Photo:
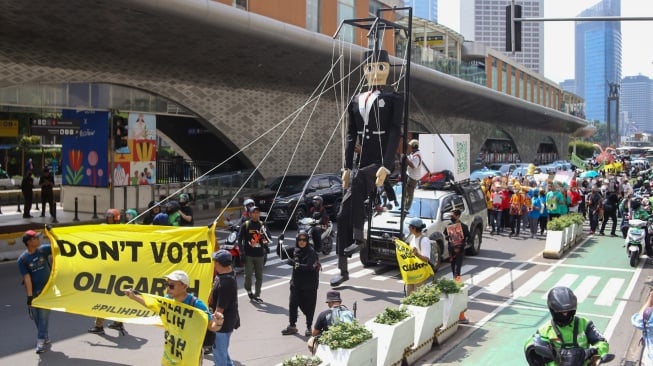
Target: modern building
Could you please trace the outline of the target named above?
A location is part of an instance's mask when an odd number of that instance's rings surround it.
[[[559,84],[562,89],[571,93],[576,93],[576,83],[575,79],[567,79],[563,81],[559,83]]]
[[[409,6],[413,8],[413,16],[430,21],[434,23],[438,23],[438,0],[404,0],[405,6]]]
[[[506,51],[506,6],[511,2],[504,0],[461,0],[460,21],[461,32],[466,40],[482,43],[494,49],[502,52],[535,73],[544,74],[544,30],[542,22],[525,22],[522,26],[522,51],[514,54]],[[544,0],[524,0],[517,1],[517,5],[522,5],[522,17],[542,17],[544,13]]]
[[[620,97],[620,111],[627,112],[630,119],[629,128],[635,132],[644,132],[653,133],[653,80],[643,75],[629,76],[625,77],[621,80]]]
[[[610,91],[609,83],[617,83],[621,80],[622,64],[622,43],[620,22],[577,21],[575,27],[575,69],[576,93],[585,99],[586,107],[586,119],[603,122],[607,122],[607,116],[608,104],[607,99]],[[620,0],[604,0],[580,13],[577,17],[614,16],[620,16],[621,11]]]

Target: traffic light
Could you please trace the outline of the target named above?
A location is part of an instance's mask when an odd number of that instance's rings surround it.
[[[521,44],[522,40],[522,22],[512,20],[515,18],[522,18],[522,5],[514,5],[514,18],[513,19],[512,14],[511,8],[513,5],[507,5],[506,8],[506,46],[505,48],[507,52],[521,52],[522,50]],[[514,41],[515,49],[512,48],[513,42],[512,32],[513,26],[514,22]]]

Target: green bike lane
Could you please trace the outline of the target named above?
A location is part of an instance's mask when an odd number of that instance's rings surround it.
[[[526,340],[540,327],[550,320],[550,315],[546,306],[546,296],[550,288],[562,285],[569,287],[576,293],[579,303],[577,314],[592,320],[609,341],[613,332],[640,275],[643,258],[638,268],[630,268],[623,246],[623,239],[618,238],[594,236],[589,238],[566,254],[560,260],[548,261],[539,257],[530,262],[525,262],[512,269],[516,272],[527,271],[506,289],[496,294],[486,293],[482,285],[476,288],[470,288],[470,310],[483,309],[488,315],[472,324],[475,329],[460,343],[448,350],[443,356],[438,358],[437,363],[472,365],[527,365],[522,351]]]

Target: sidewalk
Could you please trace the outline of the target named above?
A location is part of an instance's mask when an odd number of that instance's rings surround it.
[[[30,213],[33,217],[31,218],[23,218],[23,212],[18,212],[17,205],[11,205],[1,206],[0,223],[0,261],[12,260],[17,258],[24,249],[21,240],[23,232],[30,229],[37,230],[42,230],[46,224],[54,227],[97,223],[101,223],[104,219],[103,214],[98,213],[98,218],[94,219],[92,214],[86,213],[79,213],[76,222],[74,213],[69,211],[64,211],[62,207],[57,204],[56,206],[57,210],[56,214],[57,222],[53,222],[48,211],[45,217],[40,217],[41,211],[37,210],[33,207]]]

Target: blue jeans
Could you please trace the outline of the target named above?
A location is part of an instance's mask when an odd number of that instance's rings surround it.
[[[228,354],[228,350],[230,339],[232,332],[226,333],[216,332],[216,336],[214,344],[213,357],[215,366],[234,366],[233,362]]]
[[[493,209],[491,212],[491,222],[492,232],[501,232],[502,230],[502,214],[503,212],[499,210]]]
[[[32,316],[37,328],[37,339],[41,339],[44,340],[49,338],[48,332],[50,311],[49,309],[44,309],[35,307],[31,307],[30,309]]]

